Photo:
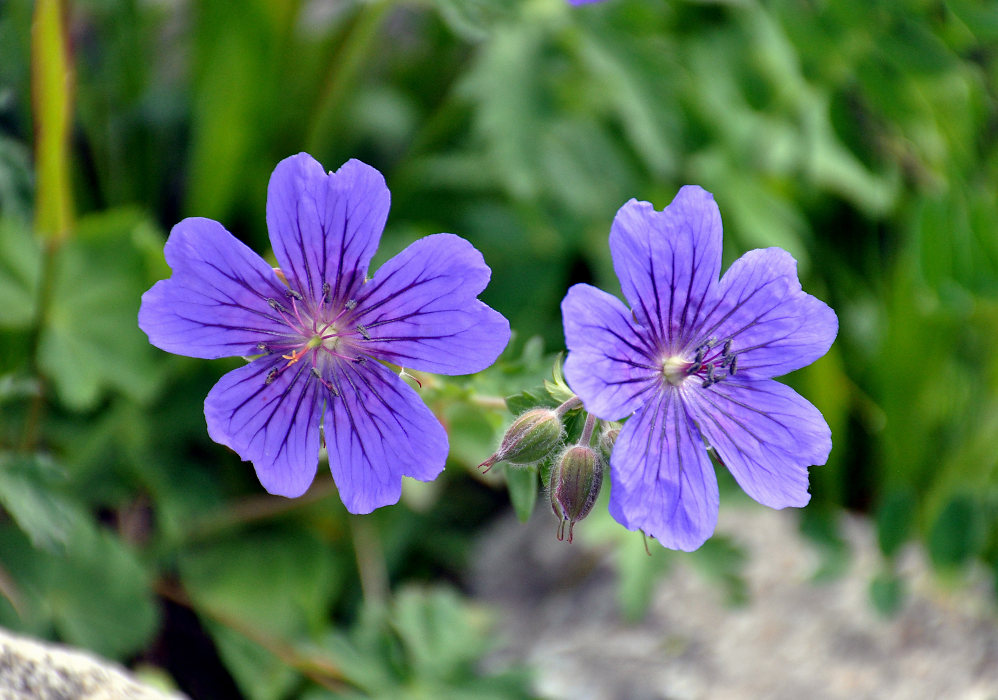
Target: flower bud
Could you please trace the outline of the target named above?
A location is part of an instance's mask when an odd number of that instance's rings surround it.
[[[485,467],[486,472],[497,462],[503,461],[519,465],[530,464],[539,461],[548,455],[561,441],[564,430],[559,416],[554,410],[546,408],[534,408],[526,412],[516,419],[506,432],[498,451],[478,467]]]
[[[608,463],[612,452],[613,447],[619,435],[622,425],[618,422],[608,422],[603,424],[598,440],[598,445],[606,463]]]
[[[587,516],[596,501],[602,485],[603,463],[601,455],[593,448],[582,445],[573,445],[565,450],[552,469],[550,477],[550,493],[552,509],[559,520],[557,535],[560,542],[565,536],[565,524],[568,523],[568,541],[572,543],[574,524]]]

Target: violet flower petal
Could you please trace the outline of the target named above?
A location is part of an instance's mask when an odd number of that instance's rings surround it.
[[[451,234],[434,234],[418,240],[384,264],[357,295],[357,314],[352,318],[371,339],[364,342],[365,352],[403,367],[448,375],[471,374],[492,365],[508,343],[510,336],[509,323],[504,317],[475,298],[488,284],[491,273],[482,256],[468,241]]]
[[[609,509],[612,516],[629,530],[639,529],[656,538],[667,548],[694,551],[709,538],[716,526],[719,503],[717,480],[697,428],[689,418],[679,391],[668,391],[657,395],[629,419],[622,428],[611,454],[611,491]]]
[[[363,514],[382,506],[396,503],[400,497],[402,477],[407,476],[424,481],[432,480],[443,470],[448,450],[448,439],[445,430],[411,387],[381,364],[369,361],[362,363],[340,363],[332,381],[340,395],[326,403],[324,427],[330,467],[342,500],[349,512]]]
[[[576,284],[570,288],[561,304],[568,355],[564,365],[564,372],[567,382],[582,400],[586,410],[605,420],[617,420],[631,414],[648,399],[647,392],[655,386],[659,376],[654,355],[633,327],[629,310],[615,297],[587,284]]]
[[[679,349],[678,345],[691,339],[682,337],[685,331],[697,325],[703,311],[714,303],[721,262],[722,230],[720,214],[711,194],[698,186],[684,186],[662,212],[655,211],[651,204],[632,199],[619,210],[612,225],[609,242],[615,271],[620,281],[622,290],[632,309],[639,324],[651,328],[657,343],[663,348]]]
[[[341,304],[352,298],[364,280],[368,265],[378,246],[390,206],[390,195],[381,172],[357,160],[350,160],[334,173],[327,174],[319,163],[306,153],[300,153],[280,161],[271,176],[267,199],[267,223],[275,256],[290,286],[312,301],[328,296],[327,303]],[[327,291],[322,288],[325,282],[331,285]]]
[[[261,483],[269,493],[295,498],[304,493],[313,480],[318,463],[319,439],[323,387],[311,374],[306,363],[289,366],[283,357],[273,355],[260,358],[223,376],[205,398],[205,414],[209,435],[216,442],[231,447],[243,460],[252,462]],[[268,376],[276,369],[280,370],[268,384]]]
[[[774,508],[806,506],[810,499],[808,491],[808,466],[825,464],[831,449],[831,432],[821,413],[810,403],[790,388],[773,380],[749,381],[733,378],[712,386],[712,391],[692,392],[693,399],[689,403],[691,414],[705,437],[744,491],[759,503]]]
[[[174,226],[165,245],[165,258],[174,272],[169,279],[159,281],[143,295],[137,323],[153,345],[171,353],[207,359],[234,356],[260,354],[256,344],[285,336],[288,332],[287,325],[267,302],[268,298],[284,299],[284,288],[269,265],[255,253],[212,219],[188,218]]]
[[[751,250],[733,263],[720,282],[718,299],[705,319],[700,336],[733,339],[732,351],[737,354],[737,374],[759,379],[777,377],[810,364],[825,354],[836,337],[838,326],[836,315],[825,303],[803,292],[797,276],[796,261],[784,250],[777,248]]]

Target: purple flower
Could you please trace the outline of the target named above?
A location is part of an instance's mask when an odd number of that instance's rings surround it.
[[[268,186],[267,221],[274,253],[280,266],[278,272],[212,219],[188,218],[174,227],[164,249],[173,277],[156,283],[143,297],[138,322],[155,346],[174,353],[208,359],[232,356],[258,356],[246,365],[226,374],[207,395],[204,408],[210,437],[253,463],[262,485],[271,493],[295,498],[305,492],[316,474],[322,427],[334,481],[349,512],[364,513],[399,500],[403,475],[430,481],[442,471],[449,448],[446,432],[414,390],[380,361],[449,376],[476,372],[490,366],[510,340],[508,321],[476,298],[491,277],[480,253],[464,239],[447,233],[423,237],[383,265],[369,281],[366,269],[376,250],[388,212],[390,195],[380,172],[354,159],[332,174],[304,152],[278,163]]]
[[[713,196],[699,187],[687,186],[662,213],[648,203],[631,200],[616,215],[609,239],[615,270],[631,310],[614,297],[584,283],[571,287],[562,304],[568,355],[563,372],[589,412],[609,421],[631,416],[618,436],[611,457],[611,515],[628,529],[640,529],[670,548],[694,551],[714,532],[718,509],[718,486],[705,444],[712,447],[743,489],[756,501],[774,508],[805,505],[809,501],[807,465],[824,464],[831,448],[830,430],[819,411],[790,388],[771,379],[812,363],[827,352],[837,333],[837,317],[827,305],[802,291],[792,256],[777,247],[750,251],[735,262],[719,282],[723,228]]]

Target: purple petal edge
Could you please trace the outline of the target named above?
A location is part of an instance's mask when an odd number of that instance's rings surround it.
[[[215,442],[230,447],[244,460],[252,462],[262,485],[269,493],[290,497],[301,496],[313,481],[318,462],[321,409],[321,384],[314,380],[304,363],[284,369],[269,384],[267,380],[270,371],[287,365],[282,357],[266,356],[224,375],[205,398],[205,414],[209,435]]]
[[[669,205],[659,213],[650,203],[632,199],[619,210],[612,225],[609,241],[614,268],[624,295],[633,310],[638,323],[650,329],[657,346],[664,350],[678,350],[690,330],[698,326],[704,310],[712,304],[716,296],[722,249],[722,226],[719,212],[711,194],[698,186],[683,186]]]
[[[632,324],[630,311],[616,298],[590,285],[577,284],[570,288],[561,305],[568,354],[564,366],[564,373],[569,386],[579,395],[588,411],[605,420],[615,420],[628,416],[647,400],[647,393],[660,379],[654,356]]]
[[[344,504],[351,513],[368,513],[379,507],[396,503],[401,495],[402,477],[407,476],[424,481],[433,480],[443,469],[449,449],[446,431],[412,388],[385,367],[374,361],[361,364],[343,363],[335,379],[340,396],[327,403],[324,425],[330,468]]]
[[[687,551],[697,550],[710,536],[716,527],[719,499],[716,477],[696,427],[689,418],[678,391],[666,390],[647,403],[624,424],[611,453],[611,479],[610,514],[629,530],[639,529],[658,540],[665,547]]]
[[[148,336],[151,344],[173,354],[209,359],[258,353],[257,344],[285,335],[288,331],[287,325],[267,302],[268,297],[282,299],[285,288],[279,281],[270,266],[217,222],[201,218],[188,218],[174,226],[164,248],[165,257],[173,272],[170,278],[158,282],[143,295],[138,317],[138,325]]]
[[[291,287],[310,299],[318,299],[324,295],[323,284],[331,285],[329,295],[335,303],[343,303],[353,296],[364,280],[368,265],[378,246],[390,205],[390,195],[381,172],[357,160],[350,160],[334,173],[326,173],[320,164],[308,154],[300,153],[280,161],[272,174],[268,188],[267,223],[275,256]]]
[[[491,273],[482,256],[468,241],[451,234],[434,234],[418,240],[384,264],[358,294],[356,321],[363,326],[370,339],[364,343],[365,352],[407,368],[449,375],[471,374],[492,365],[508,343],[510,336],[509,323],[504,317],[476,298],[488,283]]]
[[[745,492],[756,501],[771,508],[800,507],[809,503],[808,482],[808,466],[825,464],[832,446],[830,429],[818,409],[790,388],[773,380],[732,379],[721,382],[704,391],[694,391],[690,407],[701,432]]]

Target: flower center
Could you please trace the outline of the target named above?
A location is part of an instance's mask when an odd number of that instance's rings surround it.
[[[323,376],[323,367],[327,367],[331,360],[339,359],[363,363],[367,358],[359,346],[359,341],[372,339],[366,327],[358,325],[352,328],[349,319],[350,313],[357,305],[351,300],[338,310],[330,308],[328,294],[323,294],[317,305],[306,302],[300,294],[288,288],[286,302],[267,298],[268,304],[278,313],[289,328],[290,333],[282,339],[258,344],[259,349],[267,353],[278,353],[287,363],[271,370],[266,379],[268,384],[290,367],[308,356],[311,374],[336,395],[335,390]]]
[[[662,370],[666,380],[674,386],[680,386],[689,374],[688,371],[692,363],[679,356],[670,356],[663,361]]]
[[[706,388],[719,382],[726,377],[734,375],[737,367],[737,355],[732,348],[732,339],[727,339],[721,344],[714,338],[710,338],[696,347],[692,361],[681,355],[671,355],[662,360],[662,373],[667,382],[674,386],[681,386],[688,378],[695,377],[701,381],[701,387]]]

